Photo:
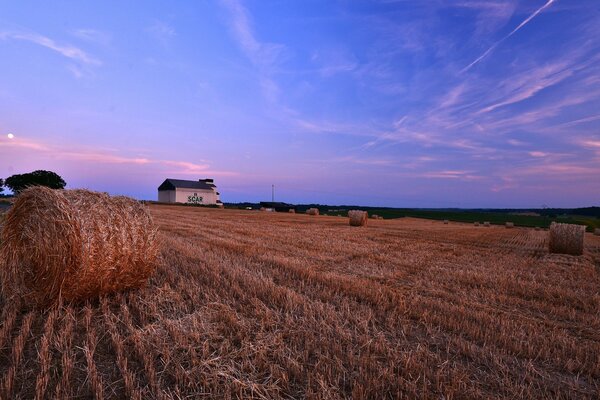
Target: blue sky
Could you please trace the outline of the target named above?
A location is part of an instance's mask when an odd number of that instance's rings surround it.
[[[276,185],[276,198],[281,201],[414,207],[567,207],[600,205],[600,2],[594,0],[314,1],[225,0],[176,2],[16,2],[0,1],[0,178],[41,168],[57,171],[72,188],[81,187],[155,200],[157,186],[167,177],[186,179],[214,177],[225,202],[269,200],[272,183]]]

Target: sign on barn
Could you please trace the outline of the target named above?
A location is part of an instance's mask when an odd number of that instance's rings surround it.
[[[201,179],[196,181],[173,179],[168,178],[158,188],[158,201],[166,203],[179,203],[199,205],[221,205],[220,194],[217,190],[213,179]]]

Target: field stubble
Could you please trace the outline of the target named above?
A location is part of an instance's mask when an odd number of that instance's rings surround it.
[[[600,238],[587,234],[584,257],[547,254],[547,232],[518,228],[510,229],[411,219],[370,221],[368,229],[348,227],[346,218],[160,206],[152,206],[152,213],[160,228],[163,245],[161,265],[146,289],[108,296],[87,304],[63,305],[48,311],[22,309],[13,304],[0,303],[0,398],[184,398],[188,397],[249,398],[465,398],[597,398],[600,388]]]

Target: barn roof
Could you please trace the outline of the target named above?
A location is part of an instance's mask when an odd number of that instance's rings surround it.
[[[173,179],[167,178],[158,188],[159,191],[175,190],[177,188],[195,189],[202,190],[212,190],[216,186],[212,183],[212,179],[206,180],[193,181],[187,180]]]

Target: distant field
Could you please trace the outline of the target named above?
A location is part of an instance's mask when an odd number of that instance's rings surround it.
[[[385,218],[391,218],[410,217],[440,220],[446,219],[459,222],[479,222],[488,221],[493,224],[504,224],[507,222],[514,222],[517,226],[534,227],[548,227],[554,221],[564,223],[579,224],[588,226],[588,231],[593,231],[594,228],[600,227],[600,219],[588,216],[568,215],[552,216],[554,217],[544,216],[522,215],[505,213],[466,211],[442,211],[387,209],[373,209],[368,212],[379,215]]]
[[[154,205],[150,208],[161,231],[162,263],[147,289],[102,298],[90,304],[64,306],[51,312],[29,311],[0,299],[0,398],[105,398],[312,398],[319,399],[442,398],[517,399],[543,398],[597,399],[600,388],[600,238],[587,233],[584,257],[552,255],[546,251],[547,232],[523,228],[484,227],[419,219],[370,220],[368,227],[349,227],[346,218]]]

